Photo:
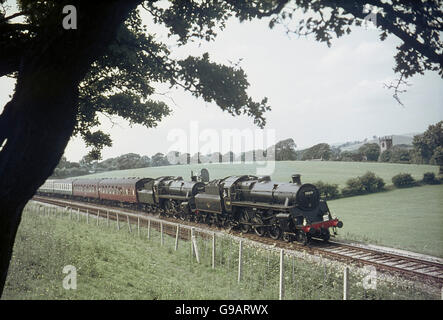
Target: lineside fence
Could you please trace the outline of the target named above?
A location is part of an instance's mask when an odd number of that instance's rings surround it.
[[[299,300],[306,299],[412,299],[443,299],[443,291],[422,296],[413,293],[424,292],[411,282],[406,284],[391,280],[380,279],[374,271],[349,266],[323,258],[309,255],[304,252],[284,250],[273,246],[261,244],[223,232],[215,232],[183,224],[170,222],[151,216],[147,216],[124,212],[117,209],[103,210],[96,212],[68,207],[63,207],[31,201],[26,205],[24,213],[30,212],[49,217],[59,217],[83,223],[129,233],[142,238],[154,245],[173,252],[184,247],[189,247],[189,268],[200,265],[228,275],[226,282],[229,292],[245,289],[260,293],[261,298],[266,300],[279,299]]]

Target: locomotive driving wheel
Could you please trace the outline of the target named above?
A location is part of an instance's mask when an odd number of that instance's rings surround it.
[[[270,227],[269,234],[272,239],[277,240],[281,237],[282,232],[281,228],[278,225],[274,225]]]
[[[299,242],[304,245],[306,246],[310,239],[310,236],[303,231],[300,230],[297,234],[297,242]]]
[[[283,240],[286,242],[292,242],[294,240],[294,236],[292,234],[288,234],[286,232],[283,236]]]
[[[254,225],[253,229],[258,236],[262,237],[265,235],[266,231],[266,227],[263,226],[263,221],[260,216],[256,214],[252,219],[252,222]]]
[[[247,233],[250,231],[251,227],[249,223],[250,223],[250,218],[248,212],[244,210],[242,213],[241,212],[239,223],[240,221],[240,229],[242,233]]]
[[[324,242],[328,242],[330,238],[330,234],[329,230],[323,230],[322,232],[322,236],[321,236]]]

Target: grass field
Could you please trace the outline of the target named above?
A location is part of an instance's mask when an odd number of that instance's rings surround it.
[[[396,189],[392,191],[328,201],[329,209],[344,221],[344,227],[340,230],[341,236],[346,239],[364,240],[366,242],[379,244],[443,257],[443,185],[428,185],[424,186],[402,189]]]
[[[280,161],[272,163],[273,171],[271,176],[275,181],[286,182],[290,180],[292,174],[297,173],[302,175],[302,182],[307,183],[312,183],[321,180],[325,182],[337,184],[344,188],[347,179],[362,175],[368,171],[371,171],[385,180],[386,184],[392,184],[391,177],[399,173],[410,173],[415,179],[420,180],[423,178],[423,173],[430,172],[438,173],[438,166],[424,165],[400,164],[361,162],[306,161],[305,161]],[[191,170],[195,173],[200,172],[200,168],[208,168],[211,179],[223,178],[230,175],[257,174],[257,167],[264,166],[256,163],[219,163],[217,164],[202,164],[180,165],[160,167],[153,167],[105,172],[89,175],[84,177],[126,177],[130,176],[141,177],[155,177],[167,175],[177,176],[181,176],[185,179],[189,179]]]
[[[210,264],[210,244],[202,238],[198,239],[201,263],[197,264],[191,254],[189,242],[181,241],[178,251],[174,251],[174,238],[165,235],[165,244],[160,247],[158,234],[152,230],[150,241],[146,236],[146,229],[142,229],[140,237],[135,232],[129,233],[127,227],[117,231],[114,224],[109,227],[103,222],[98,226],[93,223],[87,224],[84,217],[78,222],[68,216],[40,215],[33,209],[24,213],[17,236],[6,285],[2,299],[179,299],[183,300],[198,299],[278,299],[279,255],[244,246],[243,280],[237,284],[237,268],[238,244],[223,238],[217,239],[217,265],[215,271]],[[285,290],[287,299],[342,299],[342,271],[333,267],[285,257]],[[406,285],[377,281],[377,290],[364,290],[361,284],[362,276],[350,272],[350,299],[439,299],[439,292],[427,292],[411,284]],[[61,271],[66,264],[77,267],[77,290],[65,290],[61,284],[66,275]]]

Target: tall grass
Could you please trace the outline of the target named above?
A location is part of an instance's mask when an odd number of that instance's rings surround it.
[[[147,230],[142,227],[140,237],[135,230],[131,234],[124,222],[118,232],[114,222],[107,228],[105,221],[99,221],[98,227],[92,217],[87,225],[85,217],[70,219],[68,214],[39,215],[33,206],[24,214],[18,233],[3,299],[278,299],[279,255],[272,251],[245,246],[243,256],[243,279],[237,284],[238,252],[238,242],[230,237],[216,237],[216,269],[211,268],[212,239],[197,233],[198,244],[201,262],[196,264],[189,241],[180,241],[178,251],[174,251],[175,237],[164,236],[164,245],[160,246],[160,234],[151,229],[151,237],[147,240]],[[285,283],[287,299],[342,299],[342,267],[312,262],[296,257],[285,256]],[[364,290],[361,285],[362,276],[354,272],[351,276],[350,299],[438,299],[438,293],[424,291],[412,285],[405,286],[380,282],[376,290]],[[77,267],[77,290],[67,290],[62,287],[64,275],[62,271],[67,264]]]

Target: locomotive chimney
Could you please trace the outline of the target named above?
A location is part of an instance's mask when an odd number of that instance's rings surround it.
[[[294,174],[290,177],[292,177],[292,183],[294,183],[298,185],[301,185],[301,175],[299,174]]]

